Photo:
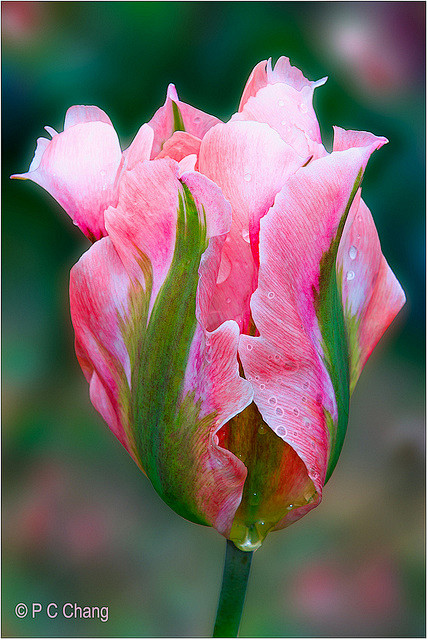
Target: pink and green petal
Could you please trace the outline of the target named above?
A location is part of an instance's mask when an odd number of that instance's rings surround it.
[[[328,452],[340,446],[345,433],[337,433],[346,421],[349,399],[349,378],[345,328],[341,303],[335,278],[335,265],[337,249],[344,223],[370,154],[377,145],[376,141],[369,147],[334,153],[303,168],[290,178],[275,200],[275,204],[261,222],[260,241],[260,266],[258,287],[251,299],[252,316],[260,335],[256,337],[241,335],[239,353],[245,375],[254,385],[254,400],[265,423],[292,448],[303,462],[319,497],[325,480],[329,460]],[[284,512],[283,525],[316,504],[311,493],[305,507],[303,494],[298,505],[303,510]]]
[[[202,139],[206,132],[212,127],[219,123],[219,119],[189,105],[180,101],[175,88],[171,83],[168,88],[166,100],[163,106],[159,108],[150,121],[149,124],[154,131],[154,140],[151,158],[156,158],[161,152],[166,141],[172,136],[175,131],[184,131],[194,136],[199,139]]]
[[[275,197],[291,174],[304,164],[305,160],[280,138],[278,134],[265,124],[253,122],[232,122],[218,125],[210,130],[202,140],[198,163],[199,171],[217,183],[232,207],[232,225],[224,247],[216,289],[211,306],[209,328],[213,329],[227,319],[237,320],[241,331],[247,331],[250,323],[249,301],[257,281],[258,257],[258,237],[260,220],[272,205]]]
[[[342,290],[342,297],[345,320],[347,327],[350,361],[350,387],[352,392],[365,363],[376,344],[405,302],[405,296],[399,284],[382,255],[379,239],[373,219],[369,210],[358,194],[353,204],[345,226],[337,257],[337,277]]]
[[[55,198],[85,235],[93,242],[106,234],[104,222],[104,211],[114,198],[116,175],[120,165],[122,156],[118,138],[113,126],[104,120],[93,120],[95,116],[102,117],[103,112],[94,107],[75,107],[68,110],[66,121],[67,127],[62,133],[55,135],[52,140],[39,138],[34,158],[27,173],[17,174],[11,177],[32,180],[44,188]]]
[[[140,284],[140,295],[151,300],[143,306],[150,311],[144,320],[124,323],[123,334],[132,363],[130,412],[136,448],[143,467],[158,493],[177,512],[190,520],[215,526],[226,536],[241,496],[246,473],[245,466],[231,454],[217,445],[215,434],[224,422],[247,405],[253,396],[251,386],[239,377],[237,358],[239,330],[234,322],[227,323],[210,335],[201,323],[205,317],[215,283],[222,245],[230,224],[230,207],[218,187],[205,177],[193,172],[185,173],[179,181],[177,163],[167,158],[139,164],[122,178],[117,208],[109,208],[106,217],[110,239],[115,245],[132,279]],[[157,241],[160,236],[163,240],[161,247]]]

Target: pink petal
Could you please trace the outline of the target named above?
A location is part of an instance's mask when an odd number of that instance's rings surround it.
[[[244,120],[250,120],[266,123],[278,132],[285,142],[291,145],[301,155],[306,157],[311,156],[318,158],[326,154],[322,146],[318,122],[312,105],[313,87],[305,86],[299,91],[289,85],[282,83],[274,83],[260,89],[255,97],[250,97],[239,113],[234,114],[231,121]]]
[[[353,390],[363,367],[374,347],[405,302],[405,296],[398,282],[388,266],[382,254],[379,240],[374,222],[369,210],[363,201],[358,197],[351,208],[344,230],[337,257],[338,280],[341,284],[343,305],[349,335],[353,338],[350,342],[351,372],[351,391]]]
[[[232,122],[215,126],[206,134],[201,144],[198,166],[200,171],[219,185],[225,197],[232,205],[232,226],[223,251],[216,291],[213,299],[208,327],[212,329],[228,319],[235,319],[242,330],[246,331],[250,316],[249,301],[256,284],[258,261],[258,235],[260,220],[273,203],[275,196],[291,174],[306,162],[270,128],[264,124],[252,122]]]
[[[287,57],[281,55],[272,71],[271,60],[259,62],[251,73],[243,92],[239,107],[239,112],[241,112],[250,97],[255,97],[258,91],[269,84],[282,83],[300,91],[306,86],[313,89],[324,84],[328,78],[323,78],[317,81],[309,81],[297,67],[293,67]]]
[[[179,100],[174,85],[169,85],[167,96],[165,103],[154,115],[149,124],[154,131],[154,140],[151,158],[156,158],[162,150],[164,143],[171,137],[175,130],[174,123],[173,101],[177,106],[183,121],[185,131],[195,137],[201,139],[209,129],[221,121],[217,118],[205,113]]]
[[[114,185],[117,171],[121,161],[121,152],[118,137],[113,127],[105,122],[95,121],[87,121],[77,124],[69,125],[65,131],[57,135],[50,141],[43,138],[39,139],[34,158],[27,173],[14,175],[13,177],[32,180],[44,188],[58,201],[75,223],[92,240],[96,240],[106,234],[104,223],[104,211],[114,198]]]
[[[101,414],[114,434],[135,459],[132,442],[129,436],[129,417],[126,410],[125,398],[129,395],[130,373],[130,362],[122,334],[121,321],[128,315],[128,298],[131,287],[131,282],[109,238],[103,238],[92,246],[81,258],[71,271],[70,278],[70,310],[76,337],[76,352],[83,371],[90,384],[90,395],[93,405]]]
[[[112,123],[106,112],[95,106],[76,105],[69,108],[66,113],[64,125],[64,130],[65,130],[74,125],[89,122],[103,122],[112,125]]]
[[[362,131],[346,130],[336,126],[333,127],[334,133],[333,151],[341,151],[356,147],[365,147],[369,146],[378,140],[379,147],[388,142],[387,138],[376,136],[371,133]]]
[[[268,61],[267,72],[267,80],[269,84],[280,83],[284,83],[300,91],[305,87],[315,88],[323,85],[327,80],[327,76],[317,81],[309,81],[298,68],[291,65],[289,58],[282,56],[278,60],[273,70],[271,67],[271,60]]]
[[[335,415],[335,400],[332,385],[323,362],[323,348],[314,303],[314,291],[318,290],[321,259],[328,251],[359,174],[364,169],[370,154],[376,146],[377,142],[368,147],[337,152],[315,161],[291,176],[275,200],[275,204],[261,222],[260,239],[260,266],[258,287],[251,299],[252,314],[260,337],[241,335],[239,353],[246,377],[251,380],[254,388],[254,400],[265,421],[282,439],[292,446],[304,463],[320,497],[326,472],[329,450],[329,438],[323,408]],[[317,503],[313,502],[302,509],[290,511],[290,517],[300,516]]]
[[[160,158],[169,157],[179,162],[185,157],[191,154],[198,154],[201,142],[199,138],[186,132],[180,131],[176,131],[164,144],[162,150],[157,157]]]
[[[178,166],[176,162],[168,158],[153,161],[139,162],[133,169],[124,173],[119,186],[118,206],[108,208],[105,213],[106,228],[127,271],[132,279],[140,282],[144,290],[146,286],[144,271],[141,266],[141,254],[146,255],[153,268],[152,302],[154,301],[169,271],[175,247],[177,212],[179,202],[178,197]]]
[[[130,146],[123,152],[124,160],[124,169],[130,170],[133,169],[138,162],[149,160],[151,155],[152,145],[153,147],[154,134],[153,129],[147,124],[143,124],[140,128]]]

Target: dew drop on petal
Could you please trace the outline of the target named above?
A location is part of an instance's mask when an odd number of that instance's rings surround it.
[[[263,390],[265,389],[265,384],[261,383],[263,384],[260,384],[260,389]]]
[[[273,299],[275,295],[274,292],[269,292],[268,294],[268,298],[271,299]]]
[[[221,260],[220,266],[217,278],[217,284],[221,284],[222,283],[229,277],[231,270],[231,263],[229,259],[226,255],[223,254]]]
[[[300,415],[298,414],[300,413],[298,408],[296,406],[293,410],[293,414],[296,416]]]
[[[230,304],[231,300],[231,298],[227,298],[226,301],[227,304]]]
[[[251,351],[253,348],[252,344],[247,344],[247,350]],[[257,377],[256,378],[257,380]]]
[[[276,415],[281,416],[283,416],[284,412],[282,408],[281,407],[277,407],[275,411]],[[281,426],[279,429],[283,429]]]
[[[303,388],[306,389],[308,389],[309,385],[309,382],[307,381],[306,380],[303,384]]]
[[[302,113],[306,113],[308,111],[308,107],[306,103],[304,102],[303,102],[299,105],[299,109],[300,109]]]
[[[265,425],[260,425],[260,427],[258,429],[258,434],[261,435],[265,435],[267,431],[266,430],[264,426]]]
[[[349,256],[351,260],[354,260],[357,256],[357,252],[358,254],[357,248],[353,245],[352,245],[349,250]]]
[[[294,505],[293,504],[289,504],[287,507],[287,511],[288,510],[294,509],[293,508]]]
[[[194,119],[194,121],[195,123],[200,122],[201,118],[198,116],[197,115]]]
[[[354,271],[348,271],[346,277],[348,281],[353,280],[355,276],[355,275]]]
[[[247,182],[250,182],[252,178],[251,174],[250,173],[246,173],[244,176],[244,180]]]
[[[307,397],[306,396],[302,396],[302,402],[306,403],[305,402],[307,401]]]
[[[278,426],[276,430],[277,435],[281,437],[285,437],[287,434],[287,429],[281,426]]]
[[[249,502],[251,505],[255,505],[259,504],[260,500],[260,494],[256,492],[254,492],[250,494],[249,498]]]
[[[275,405],[277,402],[276,398],[273,396],[271,396],[268,401],[270,405]]]
[[[247,229],[243,229],[242,232],[242,238],[243,238],[245,242],[250,243],[250,239],[249,230]]]

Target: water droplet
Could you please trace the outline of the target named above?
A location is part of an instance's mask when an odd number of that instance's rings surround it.
[[[278,102],[278,106],[282,107],[284,106],[284,102],[283,100],[279,100]]]
[[[307,381],[306,380],[303,384],[303,388],[306,389],[308,389],[309,385],[309,382]]]
[[[304,113],[308,112],[308,107],[306,103],[304,102],[302,102],[299,106],[300,109],[302,113]]]
[[[249,502],[251,505],[255,505],[259,504],[260,500],[260,494],[256,492],[254,492],[250,494],[249,498]]]
[[[302,396],[302,402],[306,403],[305,402],[307,401],[307,397],[306,396]]]
[[[358,252],[356,247],[353,245],[352,245],[349,250],[349,256],[351,260],[354,260],[356,257]]]
[[[278,354],[275,355],[275,360],[278,360],[276,361],[280,360],[280,355]]]
[[[248,173],[244,175],[244,179],[246,182],[250,182],[252,178],[251,174]]]
[[[265,435],[267,431],[264,426],[265,425],[260,425],[260,428],[259,426],[258,431],[259,435]]]
[[[265,384],[260,384],[260,389],[263,390],[265,389]]]
[[[251,344],[247,344],[247,350],[251,351],[253,349],[253,345]]]
[[[298,413],[300,413],[298,408],[296,406],[293,410],[293,414],[297,416],[300,414]]]
[[[281,407],[277,407],[275,411],[276,415],[281,416],[283,416],[284,412],[282,408]]]
[[[287,434],[287,429],[281,426],[279,426],[276,430],[277,435],[281,437],[285,437]]]
[[[287,511],[288,510],[294,509],[293,508],[294,505],[293,504],[289,504],[287,507]]]
[[[273,396],[271,396],[268,401],[270,405],[275,405],[277,402],[276,398]]]
[[[255,380],[259,381],[257,380],[259,380],[259,376],[255,376]]]
[[[223,253],[221,260],[220,266],[217,278],[217,284],[221,284],[222,283],[229,277],[231,270],[231,263],[228,257],[224,254]]]
[[[274,292],[269,292],[268,294],[268,298],[271,299],[273,299],[275,295]]]
[[[230,304],[231,300],[231,298],[227,298],[226,301],[227,304]]]
[[[194,119],[194,121],[195,123],[200,122],[201,118],[198,116],[197,115]]]
[[[355,276],[355,275],[354,271],[348,271],[346,277],[348,281],[353,280]]]
[[[310,423],[309,419],[305,418],[303,421],[303,423],[306,428],[310,427]]]
[[[249,230],[245,229],[243,229],[242,232],[242,238],[243,238],[245,242],[250,243],[250,239]]]

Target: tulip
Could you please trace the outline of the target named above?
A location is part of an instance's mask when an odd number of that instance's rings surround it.
[[[62,134],[48,128],[53,140],[40,139],[28,173],[13,176],[32,179],[50,192],[93,243],[70,272],[70,303],[78,359],[89,384],[91,401],[165,502],[184,518],[215,528],[245,554],[261,546],[268,532],[289,526],[320,503],[323,489],[337,462],[346,432],[350,397],[367,358],[406,300],[401,287],[384,259],[371,213],[361,198],[361,182],[369,157],[388,140],[368,133],[335,128],[332,153],[325,150],[312,104],[313,92],[326,81],[310,82],[282,56],[274,67],[266,60],[255,67],[244,90],[238,112],[226,124],[180,101],[172,84],[168,89],[166,101],[123,153],[110,119],[98,107],[72,107],[67,113]]]

